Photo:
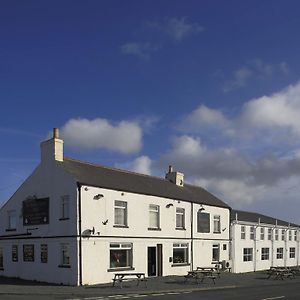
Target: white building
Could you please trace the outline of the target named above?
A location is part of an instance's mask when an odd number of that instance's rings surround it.
[[[110,282],[115,272],[143,272],[148,276],[183,275],[198,266],[209,266],[219,261],[229,260],[229,236],[230,210],[229,206],[200,187],[185,184],[183,174],[174,171],[170,168],[165,179],[158,178],[96,165],[65,158],[63,154],[63,142],[59,137],[58,130],[54,130],[53,138],[41,144],[41,163],[0,210],[0,275],[50,282],[74,285],[103,283]]]
[[[256,213],[233,210],[231,212],[231,227],[232,251],[231,255],[233,258],[233,272],[237,273],[264,270],[273,267],[281,266],[285,267],[292,266],[298,266],[300,258],[299,247],[299,235],[300,229],[299,225],[293,224]]]

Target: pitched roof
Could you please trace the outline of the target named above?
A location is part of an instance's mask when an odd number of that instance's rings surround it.
[[[97,165],[75,160],[65,157],[63,162],[57,162],[66,171],[80,184],[93,186],[110,189],[135,193],[162,197],[177,200],[179,200],[208,205],[227,208],[231,208],[228,205],[201,187],[185,184],[182,188],[173,183],[165,179],[136,173]]]
[[[236,220],[236,213],[237,215],[237,220],[242,221],[259,223],[258,222],[260,218],[260,223],[270,224],[272,225],[276,225],[276,221],[277,221],[277,225],[281,226],[285,226],[300,227],[300,225],[295,224],[291,223],[278,219],[261,214],[254,212],[243,211],[237,210],[232,210],[231,213],[230,217],[231,221]]]

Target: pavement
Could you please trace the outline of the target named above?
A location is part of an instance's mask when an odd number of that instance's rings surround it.
[[[173,276],[148,278],[147,287],[142,281],[138,287],[135,281],[123,282],[123,289],[118,286],[112,288],[112,284],[106,284],[86,286],[76,287],[50,284],[12,278],[0,277],[0,297],[3,295],[44,295],[76,297],[107,296],[111,295],[142,294],[166,293],[179,292],[187,292],[215,290],[222,290],[238,288],[272,286],[284,285],[288,283],[296,283],[300,284],[300,275],[292,279],[287,278],[283,280],[267,279],[266,273],[262,272],[256,272],[240,274],[235,274],[226,272],[221,274],[220,278],[217,277],[215,286],[212,280],[208,278],[202,283],[197,283],[191,279],[186,282],[184,276]]]

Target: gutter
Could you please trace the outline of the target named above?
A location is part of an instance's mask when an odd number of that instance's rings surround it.
[[[79,285],[82,286],[82,235],[81,218],[81,184],[79,183],[77,183],[78,193],[78,221],[79,239]]]

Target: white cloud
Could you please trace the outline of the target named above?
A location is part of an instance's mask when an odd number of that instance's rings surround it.
[[[174,17],[172,18],[167,18],[162,22],[148,22],[147,24],[149,28],[153,28],[158,30],[166,34],[176,41],[179,42],[189,36],[198,34],[199,33],[204,31],[205,30],[203,26],[201,26],[197,23],[192,23],[187,20],[187,17],[183,17],[179,18]]]
[[[146,60],[150,58],[151,53],[157,51],[158,49],[158,47],[151,44],[152,43],[146,42],[143,43],[139,42],[128,42],[130,43],[123,44],[121,47],[121,52],[126,55],[133,55]]]
[[[223,91],[226,92],[242,87],[244,87],[248,81],[253,75],[253,73],[250,69],[246,67],[243,67],[239,69],[235,71],[234,70],[233,79],[228,81],[224,84]]]
[[[131,170],[135,172],[144,174],[151,175],[151,166],[152,162],[150,158],[147,156],[141,156],[137,158],[134,161],[130,163],[129,168]]]
[[[61,129],[61,135],[68,146],[78,149],[84,149],[88,150],[105,149],[125,154],[136,153],[142,148],[142,130],[138,123],[130,121],[124,121],[114,124],[105,119],[98,118],[93,120],[84,119],[78,118],[80,119],[70,119]]]

